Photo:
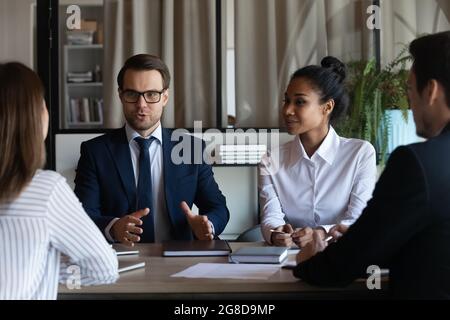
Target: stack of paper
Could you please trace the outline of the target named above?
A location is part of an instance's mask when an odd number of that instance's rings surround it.
[[[266,280],[267,280],[281,268],[279,266],[269,265],[262,265],[254,264],[250,265],[240,264],[204,263],[199,263],[171,276],[171,277],[200,278],[211,278],[234,279]]]

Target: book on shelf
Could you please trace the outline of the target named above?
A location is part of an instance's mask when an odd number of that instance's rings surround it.
[[[261,160],[263,156],[261,155],[219,155],[219,159],[226,160],[255,160],[259,161]]]
[[[222,160],[216,163],[219,164],[226,165],[231,164],[248,165],[255,165],[260,163],[260,160]]]
[[[92,45],[94,42],[94,33],[96,33],[92,30],[83,30],[85,31],[79,30],[76,30],[72,31],[67,31],[67,43],[70,45]]]
[[[89,99],[87,98],[83,98],[82,101],[82,105],[80,115],[80,122],[91,122],[90,116],[89,103]]]
[[[237,155],[228,155],[226,156],[221,156],[221,159],[224,160],[259,160],[263,157],[261,156],[255,156]]]
[[[264,151],[228,151],[224,151],[222,150],[218,153],[221,155],[255,155],[259,156],[264,154],[266,152]]]
[[[216,147],[215,154],[218,155],[218,164],[258,164],[261,160],[263,156],[267,151],[267,146],[262,144],[256,145],[219,145]]]
[[[69,122],[73,123],[78,122],[80,122],[80,118],[79,111],[80,113],[79,106],[79,100],[74,98],[71,98],[70,101],[70,113]]]
[[[229,255],[229,261],[233,263],[261,263],[278,264],[283,262],[287,257],[288,252],[288,248],[286,247],[262,246],[264,247],[242,247]]]
[[[94,73],[91,71],[88,71],[84,72],[68,72],[67,75],[67,79],[68,83],[80,83],[93,82],[94,80]]]
[[[219,151],[230,152],[242,151],[247,152],[251,151],[264,152],[267,150],[267,146],[262,144],[260,145],[238,145],[231,144],[227,145],[220,145],[219,147]]]
[[[181,241],[172,240],[163,242],[163,256],[167,257],[194,256],[227,256],[231,253],[231,249],[226,240],[201,240]]]
[[[82,19],[81,19],[80,23],[80,27],[81,27],[79,31],[85,32],[83,31],[93,32],[97,32],[98,28],[98,23],[96,20]]]
[[[216,162],[219,164],[256,164],[260,163],[262,157],[234,157],[228,156],[230,157],[219,157],[218,161]]]
[[[91,98],[85,97],[83,98],[69,98],[69,122],[73,124],[86,123],[103,124],[103,99],[95,98]]]

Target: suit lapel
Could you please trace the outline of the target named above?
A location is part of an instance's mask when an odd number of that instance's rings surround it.
[[[111,134],[110,138],[107,143],[110,152],[120,176],[126,194],[128,199],[130,208],[134,211],[136,210],[136,186],[134,174],[129,146],[126,136],[125,128],[123,128],[116,130]]]
[[[179,186],[177,178],[179,175],[180,169],[181,171],[184,165],[175,165],[172,160],[171,156],[172,150],[179,141],[171,141],[171,136],[172,130],[166,129],[163,128],[162,135],[163,133],[163,165],[166,206],[174,234],[172,235],[174,239],[193,239],[192,232],[184,215],[179,206],[180,202],[184,198],[181,198],[183,191],[178,189]]]
[[[163,147],[163,159],[164,183],[166,204],[167,210],[173,226],[177,225],[176,224],[174,212],[175,208],[173,208],[174,202],[173,196],[174,194],[173,188],[175,185],[174,177],[176,176],[176,165],[172,162],[171,157],[172,146],[173,142],[171,140],[170,130],[164,128],[162,129]]]

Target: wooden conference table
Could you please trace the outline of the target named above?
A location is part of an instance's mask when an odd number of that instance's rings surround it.
[[[70,290],[66,286],[60,285],[58,299],[190,299],[201,300],[236,299],[309,299],[382,298],[386,295],[387,279],[383,278],[381,290],[367,290],[366,279],[360,279],[345,288],[321,288],[309,285],[293,276],[291,270],[281,268],[267,280],[217,279],[199,279],[171,277],[172,275],[200,262],[215,263],[227,263],[227,257],[162,257],[162,246],[158,244],[137,244],[133,250],[139,250],[139,256],[122,256],[118,259],[140,262],[145,261],[147,267],[122,273],[119,280],[114,285],[93,286]],[[264,245],[260,243],[247,243],[229,242],[233,250],[243,246]],[[291,254],[288,259],[295,259],[295,254]]]

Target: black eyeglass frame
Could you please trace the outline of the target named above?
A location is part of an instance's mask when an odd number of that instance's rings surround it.
[[[161,98],[162,94],[168,89],[165,88],[160,91],[152,90],[141,92],[134,90],[129,89],[121,91],[120,92],[121,97],[123,98],[125,102],[130,103],[135,103],[139,101],[141,95],[143,97],[146,102],[146,103],[153,104],[161,102]],[[158,98],[157,101],[148,101],[145,96],[145,95],[149,93],[152,94],[158,94]],[[134,100],[127,100],[125,97],[126,93],[132,93],[137,94],[136,99]]]

